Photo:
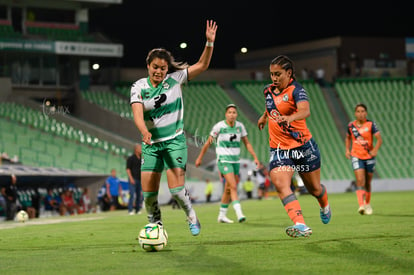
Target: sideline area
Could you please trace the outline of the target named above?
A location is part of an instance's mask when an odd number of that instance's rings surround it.
[[[31,219],[26,222],[9,221],[5,222],[0,222],[0,230],[5,229],[10,229],[25,226],[37,225],[52,224],[67,222],[89,221],[92,220],[104,219],[106,217],[100,216],[89,217],[71,216],[56,216],[56,218],[52,217],[48,217],[42,218]]]

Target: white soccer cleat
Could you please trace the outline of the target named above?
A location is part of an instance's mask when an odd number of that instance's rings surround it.
[[[235,221],[231,220],[225,216],[223,217],[218,217],[218,222],[221,223],[235,223],[233,222]]]
[[[362,215],[366,214],[365,213],[365,207],[364,206],[360,206],[358,210],[358,213]]]

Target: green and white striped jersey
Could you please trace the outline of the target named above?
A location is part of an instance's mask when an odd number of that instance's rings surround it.
[[[236,121],[234,126],[230,127],[224,120],[215,124],[212,129],[210,133],[211,136],[216,139],[216,150],[217,160],[222,162],[235,163],[239,163],[240,159],[241,138],[247,136],[247,132],[245,127],[243,123]]]
[[[169,140],[183,133],[184,124],[183,115],[184,110],[181,85],[187,81],[188,74],[186,69],[165,75],[167,77],[157,87],[153,87],[149,80],[149,77],[140,79],[133,84],[131,88],[131,92],[130,105],[137,102],[143,104],[144,118],[147,127],[152,136],[151,142],[155,143]]]

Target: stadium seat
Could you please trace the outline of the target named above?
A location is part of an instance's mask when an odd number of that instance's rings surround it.
[[[405,169],[407,163],[413,163],[413,158],[414,150],[412,146],[405,146],[413,143],[404,139],[404,137],[412,136],[408,131],[413,128],[411,107],[413,100],[413,81],[409,79],[398,79],[388,78],[386,79],[359,79],[343,81],[339,80],[335,83],[335,87],[349,117],[354,118],[354,106],[360,102],[367,104],[368,110],[368,119],[373,119],[379,126],[383,142],[377,161],[377,172],[381,178],[410,178],[414,177],[414,169]],[[393,137],[400,137],[396,139]]]
[[[43,114],[39,111],[25,107],[17,103],[5,102],[0,102],[0,130],[1,150],[6,152],[11,156],[17,155],[19,160],[26,165],[43,166],[54,166],[60,168],[66,168],[70,169],[82,167],[84,170],[108,174],[112,167],[117,167],[119,172],[119,177],[126,177],[125,167],[125,155],[127,151],[125,148],[107,143],[107,149],[113,147],[112,151],[101,148],[95,144],[96,138],[55,119],[43,119]],[[92,160],[91,156],[96,157],[99,161],[95,164]],[[33,120],[33,125],[28,125],[27,122]],[[82,138],[85,142],[84,144],[80,143]],[[110,154],[111,158],[107,158]]]

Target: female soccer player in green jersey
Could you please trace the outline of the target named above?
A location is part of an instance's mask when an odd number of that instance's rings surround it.
[[[222,196],[218,219],[218,222],[223,223],[233,223],[233,221],[227,217],[227,211],[231,199],[231,201],[239,222],[243,222],[247,219],[243,213],[237,192],[237,185],[239,181],[240,157],[240,152],[241,142],[244,142],[246,148],[253,158],[257,166],[259,166],[259,161],[253,148],[247,137],[247,132],[244,124],[236,120],[237,118],[237,107],[233,104],[229,104],[226,108],[225,115],[226,119],[218,122],[213,126],[207,141],[203,146],[195,163],[197,167],[201,165],[203,156],[212,143],[216,140],[216,145],[217,165],[221,174],[226,179],[225,188]]]
[[[208,69],[211,60],[217,28],[216,22],[212,20],[207,20],[206,33],[207,42],[199,60],[195,64],[190,66],[186,63],[176,62],[170,52],[162,48],[155,48],[149,52],[146,60],[149,77],[140,79],[132,85],[130,103],[132,107],[134,121],[142,136],[142,152],[141,177],[144,200],[149,222],[162,224],[161,213],[158,203],[158,194],[162,170],[166,169],[169,190],[174,198],[185,212],[192,235],[196,236],[200,233],[201,225],[192,206],[189,194],[185,188],[185,171],[187,160],[187,146],[183,128],[183,114],[184,110],[181,85],[194,78]]]

